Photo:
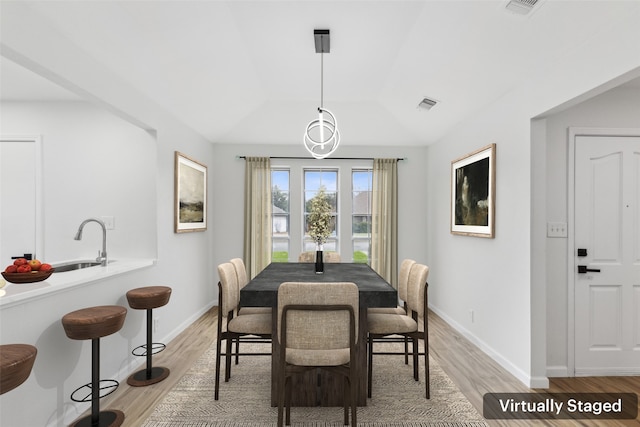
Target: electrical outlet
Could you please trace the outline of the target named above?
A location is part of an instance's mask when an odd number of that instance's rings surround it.
[[[554,238],[567,238],[567,223],[557,222],[547,222],[547,237]]]
[[[158,330],[159,324],[159,317],[154,317],[153,324],[153,331],[155,334]]]
[[[102,216],[101,219],[104,223],[107,230],[111,230],[115,229],[115,221],[114,216]]]
[[[471,323],[474,323],[475,321],[474,314],[474,310],[469,310],[470,319]]]

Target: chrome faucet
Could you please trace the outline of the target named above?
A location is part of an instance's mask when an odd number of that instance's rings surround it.
[[[95,218],[90,218],[85,220],[81,223],[77,232],[73,240],[82,240],[82,232],[85,225],[90,222],[95,222],[99,224],[102,228],[103,233],[102,248],[102,252],[98,251],[98,256],[96,259],[96,261],[101,263],[101,266],[107,266],[106,237],[106,227],[103,221]]]

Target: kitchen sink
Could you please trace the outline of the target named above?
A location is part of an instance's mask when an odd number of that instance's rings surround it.
[[[98,266],[102,263],[94,261],[74,261],[72,262],[68,262],[53,266],[55,272],[66,272],[71,271]]]

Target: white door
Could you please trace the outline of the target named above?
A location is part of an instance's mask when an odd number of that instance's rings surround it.
[[[28,254],[35,256],[42,256],[42,242],[41,208],[40,203],[41,192],[40,185],[40,145],[39,137],[0,137],[0,269],[4,270],[5,266],[13,262],[11,258]]]
[[[574,272],[575,332],[575,376],[602,375],[640,375],[640,136],[575,136],[575,268]]]

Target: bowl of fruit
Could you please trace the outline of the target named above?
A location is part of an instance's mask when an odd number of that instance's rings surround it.
[[[12,283],[31,283],[45,280],[55,271],[50,264],[44,263],[36,259],[28,260],[25,258],[18,258],[1,273],[6,281]]]

